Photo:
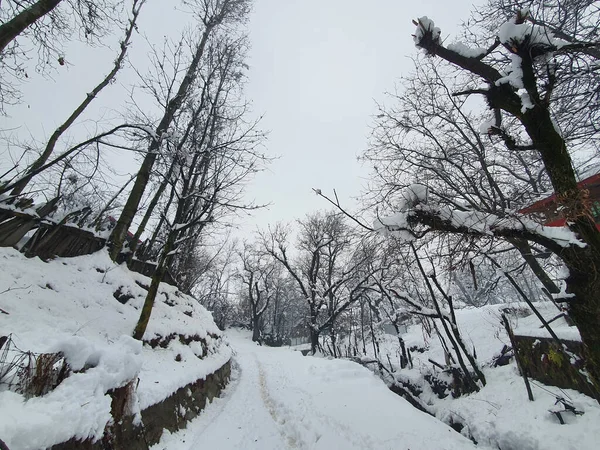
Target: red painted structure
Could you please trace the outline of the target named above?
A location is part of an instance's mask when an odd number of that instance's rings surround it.
[[[562,215],[557,203],[556,194],[550,196],[538,201],[527,207],[520,210],[519,213],[533,216],[538,219],[547,226],[558,227],[566,225],[566,220]],[[600,173],[582,180],[578,184],[578,188],[589,190],[589,197],[592,203],[591,207],[593,216],[595,220],[597,228],[600,229]]]

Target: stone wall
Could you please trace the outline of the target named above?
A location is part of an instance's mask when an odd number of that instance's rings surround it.
[[[536,337],[515,335],[515,339],[519,356],[528,376],[547,385],[576,390],[594,397],[595,392],[592,384],[588,382],[583,370],[585,362],[582,343],[577,341],[561,341],[562,345],[566,347],[566,351],[556,342],[550,338]]]
[[[151,406],[142,412],[142,425],[134,425],[132,416],[120,417],[127,401],[127,391],[131,386],[129,385],[111,392],[112,402],[112,413],[116,423],[108,427],[102,439],[96,442],[90,440],[80,441],[75,439],[53,446],[51,450],[147,450],[151,446],[158,443],[165,429],[173,432],[185,428],[188,422],[197,417],[205,407],[207,402],[218,396],[228,383],[231,373],[231,360],[218,370],[205,378],[183,387],[161,402]]]

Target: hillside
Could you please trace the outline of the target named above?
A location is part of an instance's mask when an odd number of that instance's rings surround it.
[[[171,286],[162,284],[149,326],[144,337],[144,344],[129,337],[139,316],[149,279],[112,263],[105,251],[88,256],[44,262],[36,258],[28,260],[14,249],[0,249],[0,335],[9,338],[0,351],[0,436],[12,450],[39,449],[63,442],[74,436],[80,439],[100,439],[111,420],[111,398],[106,392],[126,385],[134,379],[135,386],[130,406],[139,421],[139,412],[162,401],[180,388],[207,376],[229,361],[231,352],[211,316],[195,299],[181,293]],[[62,359],[53,359],[42,380],[35,378],[35,359],[42,368],[39,354],[62,354],[68,366],[68,376],[60,383]],[[42,396],[35,396],[34,391],[46,392],[58,382],[58,387]],[[23,376],[28,369],[32,376]]]

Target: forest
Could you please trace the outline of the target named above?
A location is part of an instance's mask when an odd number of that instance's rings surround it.
[[[398,74],[397,86],[377,107],[360,160],[369,171],[368,183],[355,203],[348,203],[335,191],[312,186],[315,210],[291,222],[276,222],[240,235],[235,228],[266,205],[249,199],[244,190],[278,157],[246,93],[250,40],[246,30],[253,6],[251,0],[180,0],[181,11],[194,25],[161,42],[150,42],[138,24],[151,0],[1,0],[0,9],[0,117],[9,118],[27,90],[31,71],[51,79],[59,67],[70,64],[64,50],[73,41],[91,55],[111,39],[109,63],[76,96],[78,105],[41,139],[29,138],[0,122],[0,246],[43,261],[102,253],[116,265],[148,277],[113,297],[141,297],[127,335],[150,346],[153,319],[173,288],[210,311],[218,329],[248,329],[253,342],[269,347],[293,347],[315,357],[348,359],[371,370],[414,407],[437,417],[476,442],[481,436],[467,429],[469,421],[439,411],[430,397],[458,399],[479,394],[497,381],[490,369],[512,360],[519,368],[514,383],[526,383],[529,400],[533,400],[529,379],[582,392],[581,396],[600,402],[600,201],[600,144],[600,4],[591,0],[489,0],[475,7],[457,35],[448,36],[428,17],[415,18],[405,32],[415,45],[410,72]],[[464,327],[473,311],[493,311],[496,329],[505,336],[504,347],[491,335],[478,342]],[[135,84],[109,115],[95,106],[127,70],[135,73]],[[129,53],[138,40],[149,48],[145,64],[136,67]],[[559,416],[579,410],[577,405],[561,396]],[[1,300],[15,288],[10,285],[0,295],[0,311],[8,322],[12,313]],[[538,344],[549,362],[540,368],[536,363]],[[439,352],[430,354],[427,342],[435,342]],[[125,165],[133,166],[132,175],[122,176]]]

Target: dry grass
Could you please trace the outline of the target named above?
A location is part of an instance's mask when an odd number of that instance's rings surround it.
[[[0,386],[4,386],[10,390],[22,394],[27,398],[45,395],[61,383],[69,375],[70,370],[63,356],[59,353],[36,353],[19,349],[15,344],[12,335],[1,337],[0,354]]]

